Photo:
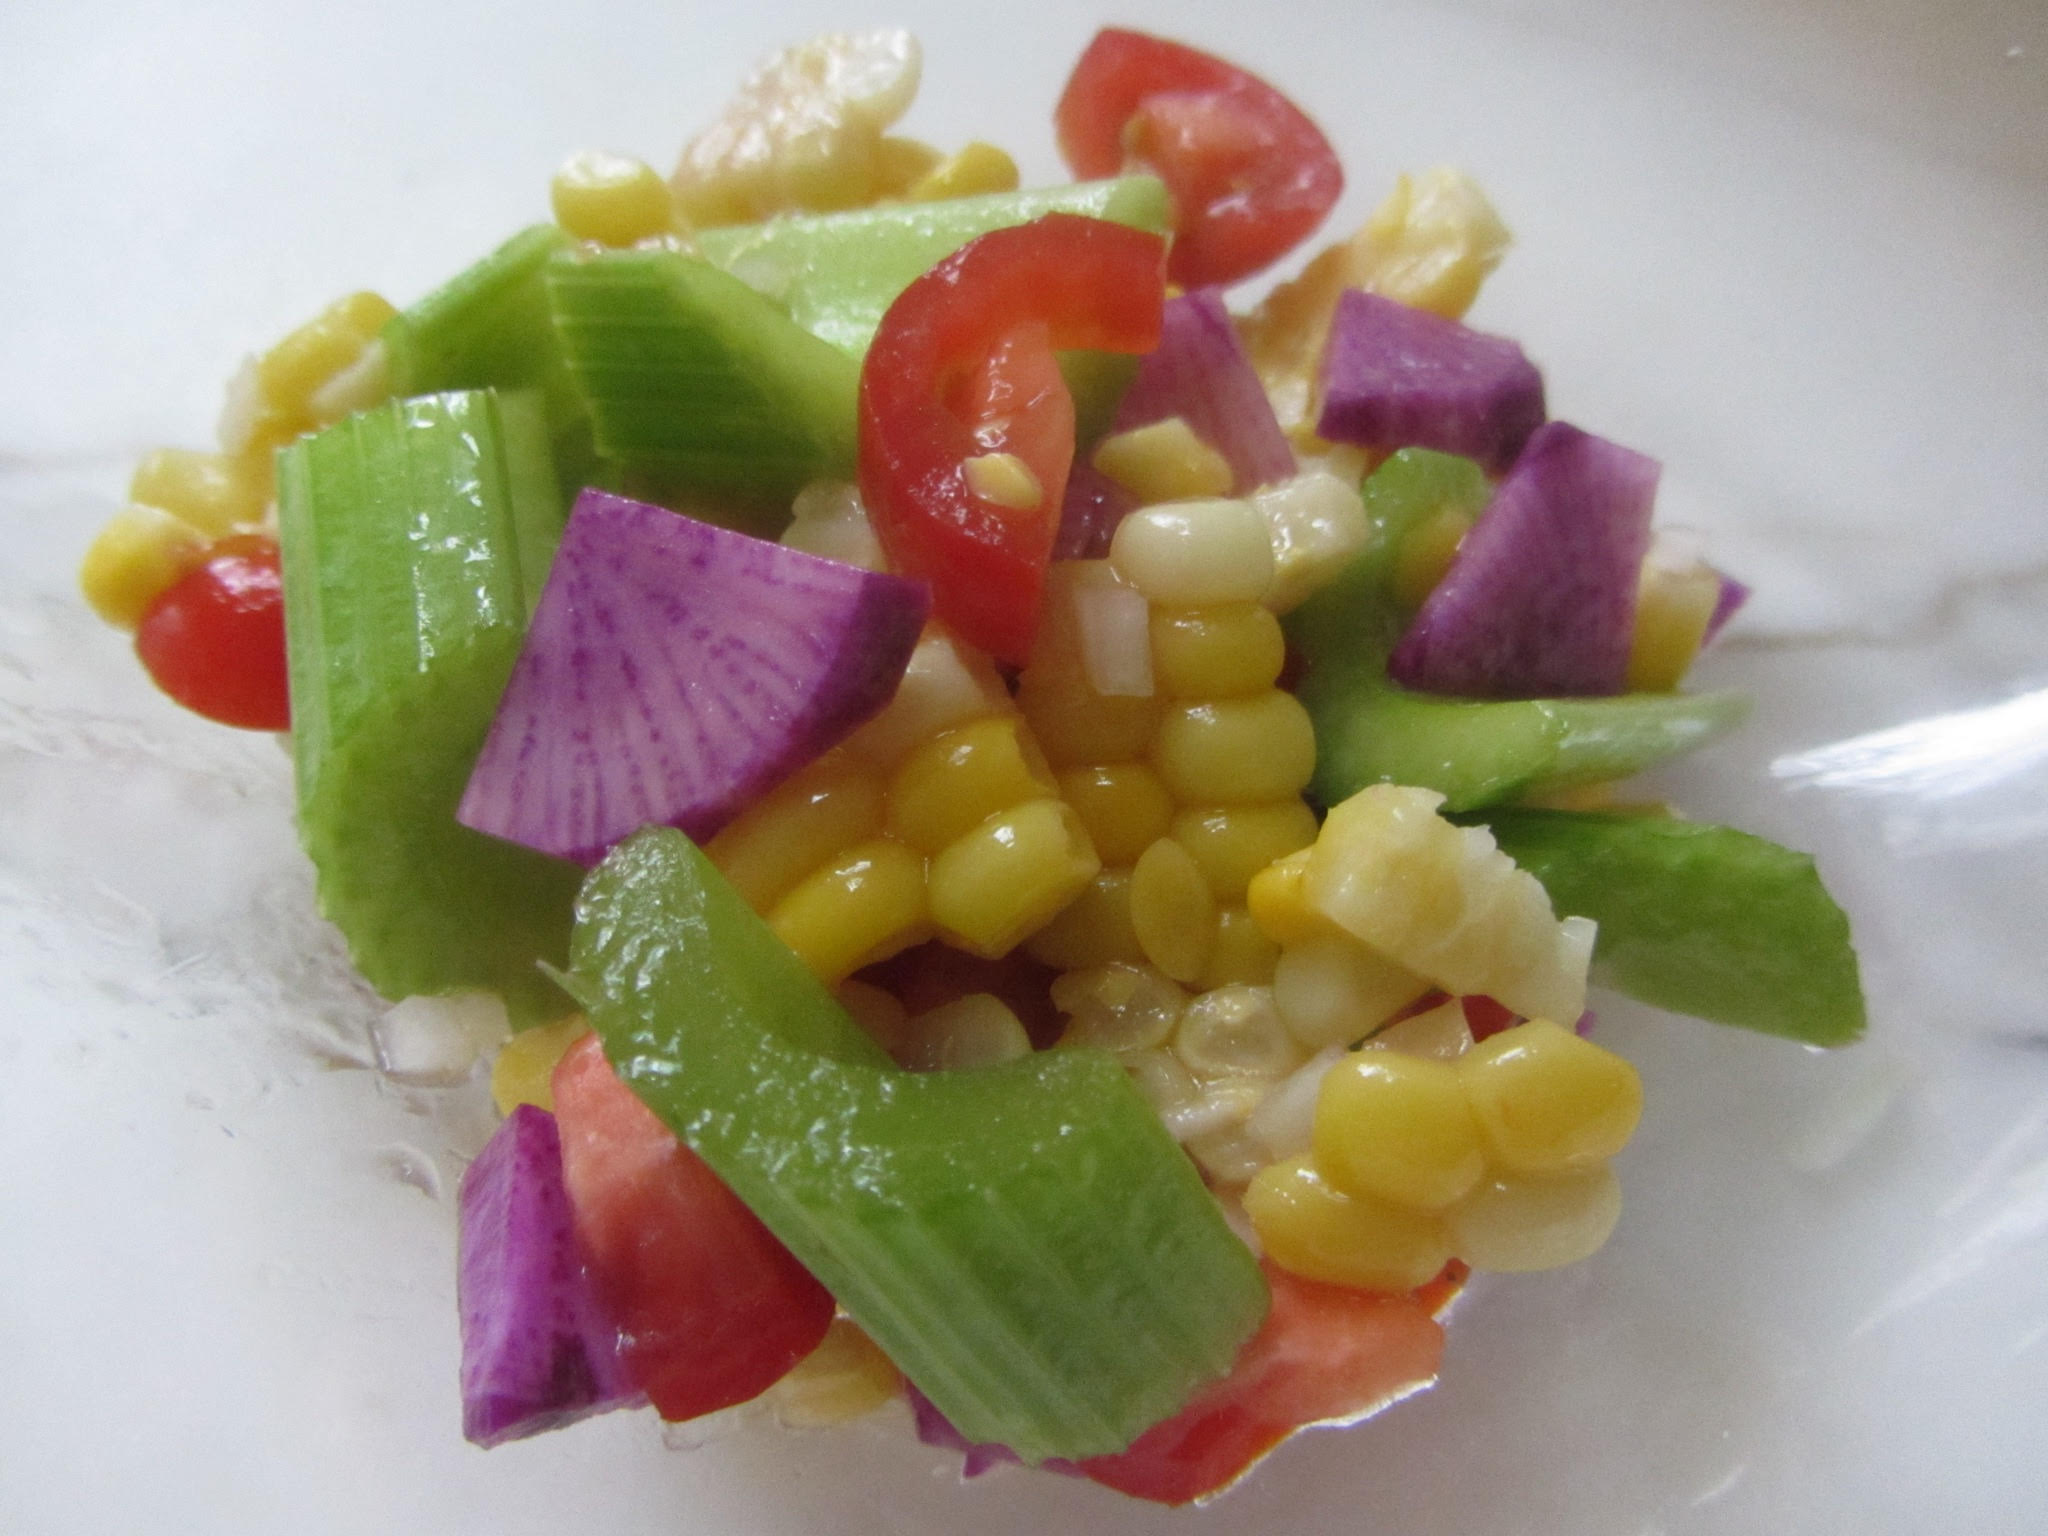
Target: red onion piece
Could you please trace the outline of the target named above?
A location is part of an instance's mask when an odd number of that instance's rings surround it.
[[[1204,287],[1167,300],[1159,346],[1144,357],[1116,415],[1113,430],[1126,431],[1177,416],[1230,463],[1235,479],[1233,492],[1239,496],[1297,473],[1295,458],[1217,289]]]

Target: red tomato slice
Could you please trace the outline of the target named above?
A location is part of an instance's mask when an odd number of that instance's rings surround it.
[[[822,1340],[836,1309],[829,1293],[695,1154],[683,1145],[612,1071],[596,1035],[586,1035],[564,1055],[552,1078],[564,1170],[577,1235],[601,1302],[622,1333],[627,1371],[666,1420],[685,1420],[751,1399],[778,1380]]]
[[[1178,1506],[1228,1488],[1296,1430],[1313,1425],[1357,1422],[1435,1380],[1444,1337],[1434,1314],[1446,1304],[1440,1280],[1412,1295],[1382,1295],[1305,1280],[1263,1262],[1272,1297],[1266,1322],[1243,1350],[1228,1377],[1206,1389],[1176,1416],[1153,1427],[1121,1453],[1080,1463],[1087,1477],[1135,1497]]]
[[[859,475],[864,500],[889,559],[899,571],[931,582],[935,614],[963,639],[1016,666],[1028,656],[1074,446],[1073,403],[1057,370],[1054,350],[1080,349],[1140,353],[1157,345],[1164,294],[1160,238],[1119,225],[1058,214],[983,234],[906,288],[885,315],[862,368],[859,410]],[[1032,471],[1041,495],[1030,506],[1012,507],[977,495],[966,478],[967,459],[996,452],[1013,453]]]
[[[137,655],[155,683],[180,704],[216,722],[249,729],[285,731],[290,724],[282,590],[277,543],[269,536],[249,534],[224,538],[210,547],[205,562],[162,593],[145,613],[134,638]]]
[[[1332,146],[1311,120],[1284,95],[1251,74],[1206,53],[1147,34],[1112,28],[1099,32],[1077,63],[1055,111],[1061,153],[1079,178],[1102,178],[1133,169],[1151,170],[1165,182],[1176,209],[1176,236],[1168,261],[1168,277],[1184,287],[1231,283],[1272,263],[1313,231],[1342,193],[1343,175]]]

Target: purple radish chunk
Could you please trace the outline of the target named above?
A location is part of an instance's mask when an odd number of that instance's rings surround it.
[[[925,585],[804,553],[599,491],[586,489],[575,504],[520,654],[457,813],[464,826],[588,865],[644,824],[668,824],[703,842],[765,790],[846,737],[891,699],[929,611]]]
[[[1726,573],[1715,571],[1720,584],[1716,603],[1703,634],[1701,644],[1703,648],[1714,640],[1725,626],[1752,596],[1752,588]]]
[[[644,1398],[627,1376],[619,1350],[619,1332],[601,1312],[575,1241],[555,1118],[533,1105],[522,1105],[503,1123],[465,1173],[459,1188],[458,1291],[462,1347],[460,1378],[465,1437],[484,1448],[539,1433],[609,1409],[638,1405]]]
[[[960,1452],[963,1456],[962,1479],[973,1479],[1000,1465],[1021,1463],[1021,1458],[1006,1445],[969,1441],[915,1385],[905,1382],[905,1393],[913,1414],[916,1434],[922,1443],[941,1449]],[[1049,1458],[1039,1464],[1042,1469],[1073,1477],[1086,1477],[1083,1469],[1072,1461],[1060,1458]]]
[[[1388,674],[1404,687],[1435,693],[1500,698],[1617,694],[1625,690],[1639,570],[1648,545],[1659,464],[1654,460],[1558,421],[1538,428],[1391,654]]]
[[[1323,406],[1316,430],[1325,439],[1386,451],[1417,446],[1473,458],[1496,477],[1507,470],[1546,414],[1542,376],[1513,341],[1474,331],[1457,322],[1354,288],[1341,293],[1324,357]]]
[[[1235,477],[1234,494],[1241,495],[1297,474],[1297,462],[1217,289],[1205,287],[1167,300],[1159,345],[1143,358],[1114,418],[1114,431],[1126,431],[1177,416],[1204,442],[1218,451],[1230,464]]]

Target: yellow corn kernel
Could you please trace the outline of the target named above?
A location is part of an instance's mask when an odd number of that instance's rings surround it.
[[[1274,975],[1275,1000],[1281,1015],[1296,1038],[1311,1049],[1354,1043],[1375,1031],[1383,1022],[1430,990],[1430,983],[1338,930],[1333,929],[1285,941]]]
[[[1252,877],[1278,859],[1308,847],[1316,840],[1317,824],[1313,813],[1298,797],[1262,804],[1222,806],[1183,810],[1172,820],[1171,837],[1192,856],[1219,902],[1241,901]]]
[[[1484,1170],[1480,1133],[1454,1065],[1382,1051],[1350,1053],[1325,1074],[1316,1103],[1313,1146],[1317,1166],[1328,1181],[1351,1195],[1370,1195],[1415,1209],[1442,1210],[1474,1189]]]
[[[931,918],[942,936],[960,947],[988,958],[1000,957],[1048,922],[1092,881],[1102,867],[1077,816],[1062,801],[1048,797],[1027,801],[994,814],[931,858],[928,883]]]
[[[1075,809],[1101,858],[1107,866],[1129,866],[1154,840],[1167,834],[1173,814],[1173,802],[1157,775],[1142,762],[1118,762],[1071,768],[1058,775],[1059,794]]]
[[[1184,983],[1197,980],[1206,967],[1215,942],[1217,921],[1215,898],[1194,859],[1169,836],[1155,840],[1132,867],[1130,885],[1131,924],[1148,960],[1167,976]]]
[[[923,857],[904,845],[887,839],[873,839],[850,848],[787,892],[768,912],[769,925],[821,980],[833,985],[858,968],[879,961],[930,936]]]
[[[150,505],[129,504],[108,521],[97,534],[81,562],[79,577],[81,592],[96,614],[107,624],[132,633],[159,595],[204,561],[210,541],[204,533],[170,512]]]
[[[1154,673],[1159,690],[1169,698],[1196,699],[1251,695],[1273,688],[1285,662],[1285,641],[1279,622],[1269,609],[1253,601],[1186,609],[1153,607],[1149,628]]]
[[[1271,689],[1260,695],[1182,703],[1164,709],[1149,759],[1173,795],[1184,804],[1236,805],[1278,801],[1298,794],[1308,782],[1314,767],[1315,747],[1313,730],[1307,711],[1291,694]]]
[[[907,1032],[908,1047],[901,1064],[914,1071],[970,1070],[1000,1064],[1030,1054],[1032,1048],[1028,1033],[1012,1009],[991,994],[976,993],[958,998],[911,1019]]]
[[[1274,579],[1274,557],[1265,519],[1249,501],[1231,499],[1205,499],[1147,507],[1131,513],[1119,523],[1111,541],[1110,560],[1120,576],[1154,603],[1186,607],[1262,599]]]
[[[1085,889],[1024,943],[1024,950],[1035,960],[1059,970],[1072,970],[1118,962],[1141,964],[1145,956],[1131,919],[1129,867],[1102,869]]]
[[[1407,610],[1417,610],[1445,575],[1471,525],[1471,517],[1454,508],[1442,508],[1427,519],[1403,541],[1393,575],[1393,592],[1398,603]]]
[[[1057,787],[1042,757],[1015,714],[985,718],[945,732],[910,752],[890,781],[886,827],[889,835],[933,855],[998,811],[1054,793]]]
[[[811,764],[755,804],[711,839],[704,851],[756,912],[766,912],[801,880],[847,848],[872,836],[882,828],[885,802],[882,781],[865,766],[832,753]]]
[[[920,140],[900,135],[884,135],[874,146],[872,165],[874,188],[877,198],[899,199],[909,197],[914,187],[945,162],[946,157],[941,150]]]
[[[1279,947],[1266,936],[1243,905],[1223,905],[1218,910],[1215,942],[1206,966],[1197,984],[1203,991],[1236,984],[1266,987],[1272,982],[1280,952]]]
[[[1016,702],[1049,760],[1059,769],[1143,758],[1156,731],[1162,707],[1157,697],[1106,696],[1096,692],[1077,671],[1033,665],[1022,675]]]
[[[1700,649],[1721,592],[1719,575],[1701,562],[1678,570],[1645,562],[1639,580],[1626,683],[1630,691],[1668,691],[1676,689]]]
[[[1432,1008],[1385,1026],[1364,1042],[1363,1050],[1381,1051],[1453,1063],[1475,1044],[1462,1003],[1454,997]]]
[[[1286,948],[1324,938],[1347,937],[1341,928],[1307,903],[1303,880],[1310,849],[1305,849],[1277,861],[1252,876],[1245,891],[1246,906],[1257,926],[1276,944]]]
[[[908,1014],[902,1003],[884,988],[849,977],[834,989],[835,999],[870,1037],[901,1064],[910,1048],[912,1036]]]
[[[636,242],[674,231],[679,218],[668,183],[653,168],[640,160],[599,151],[585,151],[572,156],[555,174],[550,185],[550,202],[556,222],[574,238],[614,247],[630,247]]]
[[[554,1106],[551,1081],[553,1070],[564,1054],[590,1027],[582,1014],[571,1014],[553,1023],[524,1030],[513,1035],[501,1046],[491,1072],[491,1094],[500,1116],[508,1116],[521,1104],[530,1104],[552,1113]]]
[[[1055,979],[1050,989],[1053,1005],[1070,1019],[1060,1044],[1087,1046],[1123,1053],[1151,1052],[1168,1040],[1189,1000],[1187,994],[1177,984],[1148,964],[1115,962],[1069,971]]]
[[[957,152],[932,166],[906,189],[904,196],[912,202],[925,202],[1016,190],[1020,184],[1019,170],[1013,158],[999,147],[983,141],[971,141]]]
[[[267,476],[256,465],[221,454],[177,449],[159,449],[144,457],[129,485],[129,500],[169,512],[215,539],[243,526],[261,523],[269,493]]]
[[[1311,1155],[1268,1165],[1252,1179],[1243,1197],[1246,1212],[1268,1257],[1293,1273],[1330,1283],[1391,1292],[1411,1291],[1438,1275],[1453,1253],[1440,1216],[1367,1196],[1349,1196],[1323,1179]]]
[[[1002,508],[1021,511],[1036,508],[1044,498],[1044,488],[1028,464],[1019,456],[1006,452],[992,452],[971,456],[963,461],[962,468],[969,489],[976,497]]]
[[[1199,994],[1184,1009],[1174,1032],[1173,1051],[1199,1080],[1243,1077],[1276,1079],[1298,1067],[1304,1055],[1282,1024],[1267,987],[1234,984]]]
[[[1490,1037],[1462,1056],[1456,1065],[1493,1164],[1512,1173],[1545,1176],[1586,1171],[1621,1151],[1633,1133],[1641,1114],[1642,1088],[1639,1074],[1625,1059],[1548,1020],[1538,1018]]]
[[[849,756],[889,772],[913,749],[941,732],[987,716],[1011,712],[1009,692],[987,655],[958,641],[935,625],[920,638],[890,704],[847,739],[841,749]]]
[[[397,312],[388,302],[372,292],[357,292],[338,300],[314,319],[288,335],[258,361],[258,378],[263,396],[278,412],[312,421],[311,399],[322,386],[357,362],[366,347]]]
[[[820,1428],[854,1420],[894,1400],[901,1390],[901,1374],[876,1343],[848,1317],[835,1318],[817,1347],[770,1388],[768,1403],[778,1422],[789,1428]]]
[[[1229,496],[1234,484],[1234,473],[1226,457],[1197,436],[1184,418],[1177,416],[1105,437],[1092,455],[1092,465],[1144,504]]]
[[[1619,1219],[1621,1188],[1611,1169],[1603,1164],[1585,1172],[1552,1178],[1496,1178],[1485,1181],[1444,1214],[1451,1240],[1458,1255],[1476,1269],[1498,1272],[1528,1272],[1567,1266],[1590,1256],[1603,1246]]]

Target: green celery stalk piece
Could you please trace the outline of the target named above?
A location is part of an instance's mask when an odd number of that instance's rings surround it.
[[[1422,694],[1398,688],[1386,676],[1386,659],[1406,620],[1392,596],[1391,583],[1404,539],[1443,508],[1478,516],[1492,491],[1483,471],[1468,459],[1408,448],[1392,456],[1366,481],[1362,495],[1373,534],[1358,558],[1286,619],[1287,637],[1309,664],[1296,690],[1316,729],[1317,761],[1309,792],[1330,806],[1372,783],[1390,782],[1429,788],[1446,795],[1446,811],[1472,810],[1533,793],[1630,775],[1723,735],[1747,716],[1748,700],[1738,692],[1633,694],[1616,697],[1478,701]]]
[[[555,334],[544,279],[547,263],[574,243],[558,226],[546,224],[529,227],[388,322],[383,333],[395,395],[412,396],[482,388],[539,390],[544,399],[560,484],[566,496],[600,476],[586,410]]]
[[[1088,1049],[1044,1052],[980,1071],[910,1075],[897,1069],[682,833],[645,829],[615,849],[589,877],[579,901],[569,987],[582,1002],[620,1075],[726,1181],[970,1440],[1007,1443],[1028,1461],[1111,1453],[1181,1407],[1200,1384],[1224,1374],[1262,1318],[1267,1296],[1255,1259],[1228,1227],[1195,1171],[1113,1058]]]
[[[1544,884],[1557,911],[1591,917],[1600,924],[1594,958],[1595,977],[1604,984],[1668,1010],[1829,1047],[1852,1043],[1865,1031],[1865,1005],[1847,918],[1823,887],[1811,857],[1735,829],[1652,816],[1502,808],[1477,818],[1489,826],[1502,849]]]
[[[345,935],[358,970],[390,998],[484,987],[501,993],[519,1023],[562,1013],[567,1003],[536,963],[564,959],[579,868],[460,827],[453,815],[518,650],[563,521],[540,395],[464,392],[388,402],[295,443],[279,454],[279,510],[300,834],[317,872],[320,907]]]
[[[701,257],[665,250],[620,250],[557,258],[546,268],[547,293],[571,374],[590,410],[599,454],[623,466],[627,486],[665,500],[689,500],[699,514],[771,536],[781,527],[796,491],[813,478],[854,476],[858,361],[794,323],[775,303]]]

